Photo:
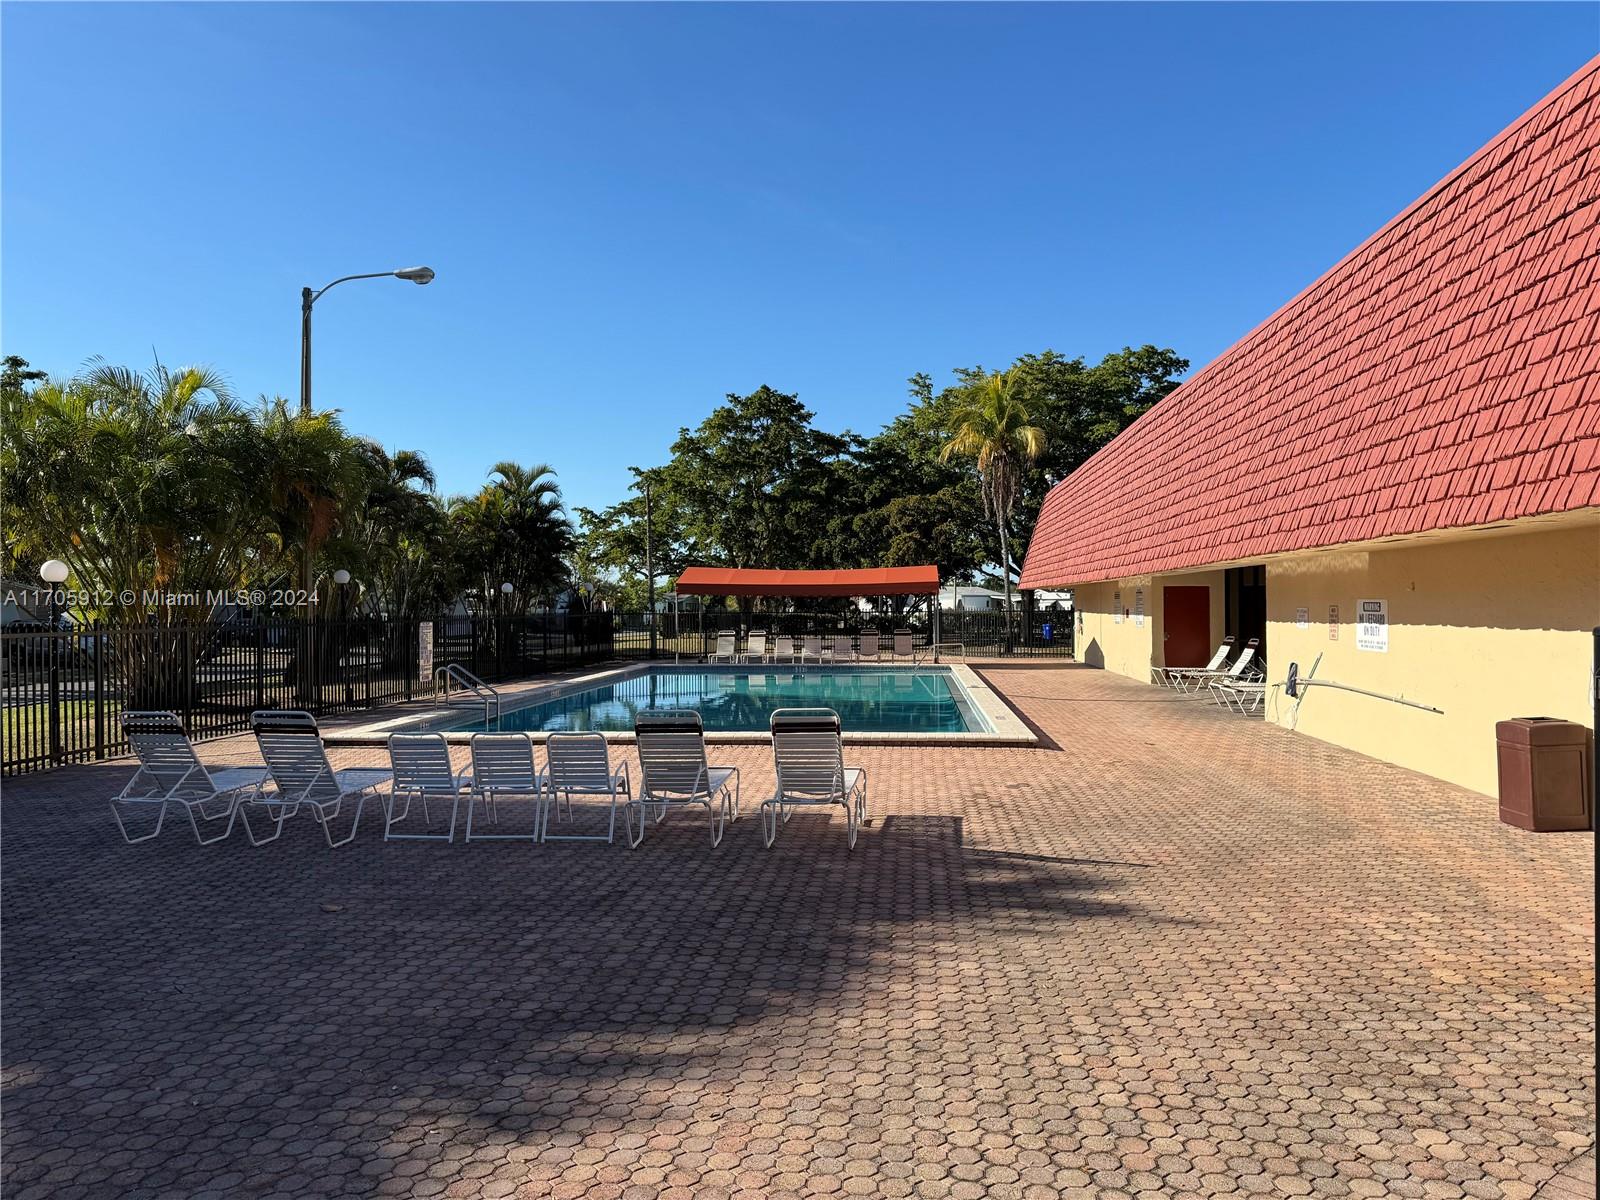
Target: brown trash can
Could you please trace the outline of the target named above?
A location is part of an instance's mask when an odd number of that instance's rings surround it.
[[[1529,831],[1587,830],[1591,827],[1592,793],[1591,743],[1589,730],[1579,723],[1544,717],[1530,717],[1501,721],[1496,724],[1499,789],[1499,813],[1501,821]]]

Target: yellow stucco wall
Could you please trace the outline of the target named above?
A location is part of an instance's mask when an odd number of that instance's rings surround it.
[[[1269,681],[1280,682],[1294,660],[1304,678],[1321,653],[1317,676],[1442,707],[1442,716],[1331,689],[1309,689],[1298,709],[1281,694],[1269,698],[1268,717],[1299,731],[1493,795],[1498,791],[1494,730],[1496,721],[1517,716],[1549,716],[1593,724],[1589,688],[1594,628],[1600,624],[1600,520],[1577,527],[1535,532],[1511,532],[1407,543],[1384,549],[1309,554],[1267,563]],[[1355,624],[1358,600],[1387,600],[1389,631],[1387,652],[1358,650]],[[1336,636],[1330,636],[1330,604],[1338,607]],[[1307,627],[1299,627],[1297,609],[1306,608]]]
[[[1074,604],[1081,619],[1076,642],[1076,659],[1148,683],[1152,666],[1164,665],[1164,585],[1210,587],[1210,649],[1214,649],[1224,635],[1225,601],[1223,589],[1224,573],[1220,570],[1156,576],[1143,575],[1106,583],[1083,585],[1074,590]],[[1139,597],[1143,593],[1144,624],[1138,621]],[[1114,617],[1119,610],[1124,616],[1119,624]]]
[[[1079,661],[1148,682],[1155,640],[1156,622],[1152,608],[1154,601],[1151,576],[1081,586],[1073,592],[1078,624],[1075,656]],[[1137,593],[1142,590],[1144,597],[1144,618],[1141,625],[1135,613]]]

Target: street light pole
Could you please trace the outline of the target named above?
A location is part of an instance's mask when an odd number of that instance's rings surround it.
[[[643,479],[646,508],[646,553],[647,587],[650,628],[650,655],[652,659],[656,658],[658,647],[658,616],[656,610],[655,576],[653,562],[653,513],[651,487],[648,475]]]
[[[342,277],[315,291],[309,287],[302,288],[301,299],[301,416],[311,416],[311,321],[313,305],[324,294],[339,283],[360,279],[396,277],[424,286],[435,278],[435,273],[431,268],[423,266],[382,272],[357,274]]]

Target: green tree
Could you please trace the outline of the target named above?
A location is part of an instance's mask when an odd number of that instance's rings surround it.
[[[473,496],[455,498],[448,507],[453,536],[458,539],[465,579],[483,607],[510,614],[525,613],[535,600],[550,601],[569,581],[568,557],[574,536],[553,471],[546,463],[527,467],[505,460],[492,467],[490,481]],[[513,584],[509,598],[502,593],[501,583]]]
[[[703,561],[735,567],[806,568],[827,553],[823,532],[833,508],[830,499],[836,480],[830,464],[847,449],[846,438],[819,431],[812,425],[813,413],[795,397],[764,385],[746,396],[732,394],[695,429],[682,429],[672,448],[672,459],[653,474],[659,485],[657,511],[667,511],[679,534],[678,548]]]
[[[1035,425],[1023,396],[1015,371],[991,374],[971,388],[954,421],[951,436],[940,454],[945,460],[958,455],[975,459],[985,508],[999,534],[1000,564],[1005,587],[1007,642],[1009,647],[1011,632],[1011,564],[1006,527],[1022,486],[1022,477],[1027,465],[1040,457],[1046,446],[1045,432]]]
[[[4,439],[0,443],[0,509],[15,553],[35,559],[58,557],[67,562],[79,589],[120,596],[130,591],[138,601],[89,614],[116,621],[168,621],[196,614],[142,602],[147,591],[217,591],[242,582],[261,510],[246,501],[259,471],[253,425],[219,374],[207,368],[169,369],[159,363],[145,373],[95,362],[80,376],[27,389],[19,385],[4,388]]]

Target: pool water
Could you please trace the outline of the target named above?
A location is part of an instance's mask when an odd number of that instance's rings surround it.
[[[838,711],[844,731],[884,733],[973,732],[986,728],[947,670],[848,670],[773,668],[764,670],[714,671],[657,669],[560,698],[507,711],[499,719],[464,718],[438,728],[539,732],[568,731],[632,731],[637,714],[647,708],[686,708],[698,711],[708,732],[767,731],[772,712],[778,708],[823,707]]]

